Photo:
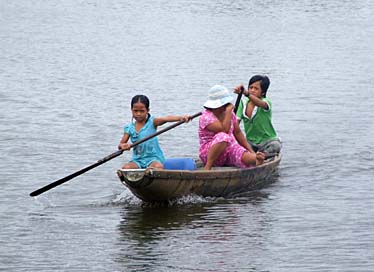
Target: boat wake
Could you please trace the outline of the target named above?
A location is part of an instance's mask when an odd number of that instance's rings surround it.
[[[114,195],[104,203],[100,205],[117,206],[136,206],[149,207],[172,206],[182,206],[190,204],[194,204],[211,203],[216,202],[218,198],[212,197],[204,197],[197,195],[192,195],[184,196],[180,198],[173,200],[166,201],[160,202],[145,202],[141,200],[129,192],[126,190],[118,194]]]
[[[169,201],[169,204],[172,205],[178,205],[193,204],[210,203],[215,202],[217,198],[211,197],[204,197],[197,195],[188,195],[175,200]]]

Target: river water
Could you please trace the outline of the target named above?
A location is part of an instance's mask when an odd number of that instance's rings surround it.
[[[48,1],[0,0],[0,11],[0,266],[0,271],[374,271],[374,114],[372,108],[374,104],[374,3],[368,0],[284,1],[157,1],[85,0]],[[28,197],[30,192],[78,170],[114,152],[121,137],[123,125],[131,120],[130,99],[136,94],[147,94],[151,101],[151,112],[156,116],[171,114],[191,114],[201,111],[208,89],[216,83],[231,88],[240,83],[246,84],[250,76],[257,73],[267,74],[271,81],[268,97],[273,101],[274,124],[283,142],[283,157],[275,183],[260,191],[232,199],[208,199],[188,197],[175,202],[169,207],[148,207],[130,193],[117,179],[114,171],[130,158],[129,152],[35,198]],[[196,156],[198,148],[197,120],[160,135],[159,140],[167,156]]]

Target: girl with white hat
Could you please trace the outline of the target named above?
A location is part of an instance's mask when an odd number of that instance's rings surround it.
[[[262,152],[255,153],[247,141],[237,122],[236,116],[233,110],[232,97],[228,89],[220,85],[215,85],[209,90],[208,99],[204,105],[205,109],[202,114],[199,121],[199,138],[200,142],[199,157],[205,164],[205,169],[209,170],[214,166],[234,166],[243,168],[262,164],[266,156]]]

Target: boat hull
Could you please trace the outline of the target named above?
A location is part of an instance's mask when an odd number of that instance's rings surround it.
[[[201,166],[194,170],[157,170],[153,169],[141,170],[127,170],[119,169],[117,173],[122,183],[137,197],[146,202],[155,202],[172,200],[189,195],[198,195],[204,197],[228,197],[245,192],[260,189],[272,182],[276,174],[281,158],[281,154],[267,161],[262,165],[251,168],[221,167],[216,167],[211,170],[204,170]]]

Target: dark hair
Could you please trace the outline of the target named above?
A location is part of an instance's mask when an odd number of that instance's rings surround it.
[[[136,103],[140,103],[144,104],[147,110],[149,110],[149,107],[150,103],[148,97],[144,95],[137,95],[133,97],[131,101],[131,108],[133,108],[133,105]]]
[[[270,81],[268,77],[264,75],[256,75],[251,77],[248,84],[248,89],[249,87],[249,86],[255,82],[260,81],[261,89],[263,98],[264,97],[266,97],[266,95],[268,88],[270,84]]]

